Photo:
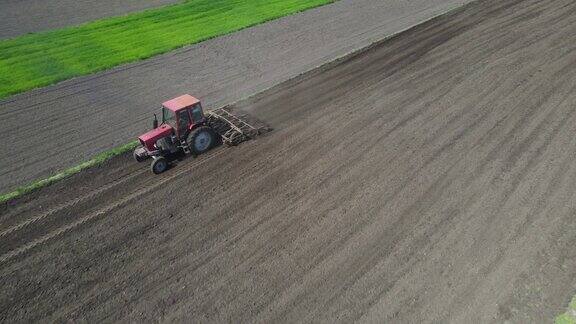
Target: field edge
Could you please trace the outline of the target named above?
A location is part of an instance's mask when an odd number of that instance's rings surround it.
[[[125,48],[123,52],[126,56],[117,59],[113,62],[109,63],[96,64],[82,68],[77,68],[78,62],[72,62],[70,66],[71,70],[63,75],[42,75],[23,81],[27,84],[4,88],[0,87],[0,100],[8,99],[13,96],[53,85],[76,78],[110,70],[123,65],[138,62],[176,50],[190,46],[196,45],[212,39],[224,36],[263,24],[271,21],[298,14],[313,9],[332,4],[339,0],[317,0],[321,3],[307,3],[278,14],[272,14],[254,22],[243,24],[241,19],[237,26],[210,34],[191,41],[184,41],[158,49],[150,49],[145,54],[132,55],[133,48]],[[140,15],[150,15],[154,13],[180,6],[184,6],[187,2],[183,2],[118,16],[99,19],[78,25],[58,29],[27,34],[8,39],[0,40],[0,48],[7,43],[16,43],[11,47],[18,48],[26,44],[17,44],[23,40],[29,39],[28,44],[38,48],[37,37],[45,35],[58,36],[62,34],[65,38],[69,38],[71,32],[76,32],[84,28],[88,29],[101,24],[111,24],[118,20],[128,20]],[[7,74],[14,75],[17,71],[36,70],[53,70],[54,66],[47,65],[30,66],[24,65],[18,70],[6,70]],[[16,65],[8,62],[0,60],[0,67]],[[82,43],[82,39],[93,36],[87,35],[78,35],[78,43]],[[45,56],[49,56],[45,48],[38,52]],[[71,52],[69,56],[65,57],[67,62],[76,55]],[[70,47],[69,42],[57,47]],[[54,65],[62,64],[64,62],[55,61]],[[8,47],[7,52],[14,50]]]
[[[576,324],[576,294],[571,301],[566,312],[560,315],[555,318],[555,324]]]

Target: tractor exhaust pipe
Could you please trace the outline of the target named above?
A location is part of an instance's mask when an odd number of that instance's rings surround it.
[[[158,120],[156,114],[154,114],[153,126],[152,129],[154,129],[158,128]]]

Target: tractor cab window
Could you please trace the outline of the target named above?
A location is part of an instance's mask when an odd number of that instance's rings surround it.
[[[190,125],[190,118],[188,112],[189,111],[185,109],[178,112],[178,130],[180,131],[180,135],[183,136],[185,135],[189,125]]]
[[[203,118],[202,108],[200,104],[198,103],[192,108],[191,112],[192,116],[192,121],[193,119],[194,123],[198,123],[202,121],[204,117]]]
[[[174,114],[171,110],[164,108],[162,108],[162,122],[168,124],[172,126],[175,126],[175,118]]]

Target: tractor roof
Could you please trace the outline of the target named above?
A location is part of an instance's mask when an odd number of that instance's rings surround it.
[[[184,95],[183,95],[165,102],[163,104],[164,107],[173,111],[177,111],[183,108],[185,108],[195,104],[199,102],[199,100],[191,95],[186,94]]]

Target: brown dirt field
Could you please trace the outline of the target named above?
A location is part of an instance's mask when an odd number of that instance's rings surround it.
[[[375,47],[271,89],[236,106],[275,127],[273,132],[234,148],[218,148],[196,159],[185,159],[162,176],[152,176],[146,166],[122,157],[29,196],[0,211],[0,320],[9,322],[37,320],[140,321],[145,320],[211,322],[421,322],[548,322],[563,310],[576,289],[576,165],[573,160],[576,154],[576,82],[576,3],[570,0],[486,1],[477,2],[453,15],[429,22]]]

